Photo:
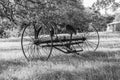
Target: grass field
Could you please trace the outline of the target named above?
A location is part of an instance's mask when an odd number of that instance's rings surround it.
[[[22,53],[20,46],[20,38],[18,39],[6,39],[8,40],[2,39],[0,41],[0,80],[120,80],[120,75],[119,77],[120,71],[120,33],[113,33],[103,32],[99,32],[100,36],[100,45],[97,51],[95,52],[88,52],[84,53],[79,56],[67,55],[59,55],[50,58],[49,61],[44,61],[36,60],[29,62],[26,61]]]

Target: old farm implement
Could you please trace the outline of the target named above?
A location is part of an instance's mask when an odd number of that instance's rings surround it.
[[[97,47],[98,49],[99,41],[99,35],[97,30],[93,26],[87,27],[83,29],[79,28],[76,28],[76,33],[74,34],[71,29],[71,31],[66,29],[65,31],[61,30],[61,32],[58,28],[56,24],[56,26],[51,23],[50,22],[46,24],[42,22],[41,22],[39,27],[34,26],[36,25],[32,25],[26,26],[23,30],[21,40],[21,45],[23,53],[26,59],[29,60],[36,58],[40,58],[43,59],[43,58],[47,60],[48,59],[56,54],[60,55],[57,53],[62,52],[68,54],[70,53],[79,55],[81,53],[89,51],[96,51]]]

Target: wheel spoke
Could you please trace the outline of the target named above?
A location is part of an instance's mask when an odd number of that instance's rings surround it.
[[[28,57],[32,58],[32,54],[33,50],[32,51],[32,46],[31,44],[29,51],[27,55],[28,55]]]
[[[81,50],[83,50],[82,46],[79,44],[77,44]]]
[[[86,45],[85,50],[86,48],[89,52],[90,51],[87,43],[85,42],[84,44]]]
[[[25,53],[29,51],[30,49],[30,47],[31,45],[27,47],[27,50],[25,47],[24,51]]]
[[[89,45],[90,44],[97,46],[99,44],[94,42],[89,41]]]
[[[31,43],[27,44],[23,45],[25,46],[28,46],[33,44]]]
[[[31,38],[33,40],[35,39],[29,35],[31,34],[28,34],[25,30],[26,35],[27,33],[30,39]]]
[[[92,50],[94,50],[94,48],[91,44],[90,45],[88,41],[85,42],[89,45]]]
[[[32,59],[33,57],[34,50],[34,46],[35,45],[31,46],[31,50],[29,51],[31,51],[30,55]]]
[[[84,48],[80,48],[84,50],[84,52],[87,51],[94,51],[98,48],[99,42],[99,35],[96,29],[92,26],[92,27],[82,31],[80,34],[80,36],[85,37],[83,38],[87,38],[86,39],[82,45],[84,45],[82,47]],[[82,46],[80,44],[76,44],[80,47]],[[83,33],[82,34],[82,32],[83,32]]]
[[[38,54],[40,53],[39,50],[39,46],[36,46],[37,56],[41,56]]]

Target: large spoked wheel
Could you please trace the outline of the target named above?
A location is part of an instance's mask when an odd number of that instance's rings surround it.
[[[95,27],[91,26],[91,27],[83,29],[78,29],[78,30],[77,34],[72,38],[76,37],[80,39],[79,41],[75,41],[77,43],[78,42],[78,44],[74,45],[72,45],[75,50],[78,51],[86,52],[91,51],[96,51],[99,45],[99,38],[100,40],[98,32]]]
[[[44,26],[41,26],[41,27],[37,29],[37,27],[35,30],[34,26],[28,26],[24,28],[22,33],[21,40],[21,45],[23,53],[25,57],[29,62],[29,60],[38,59],[47,60],[50,56],[52,52],[52,47],[53,43],[52,38],[50,35],[50,30]]]

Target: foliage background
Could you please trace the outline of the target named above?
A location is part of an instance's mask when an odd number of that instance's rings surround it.
[[[38,22],[36,23],[39,27],[40,26],[40,22],[43,21],[47,24],[48,21],[53,21],[57,23],[62,23],[64,22],[73,26],[76,28],[79,27],[84,29],[86,27],[92,22],[96,28],[100,31],[104,31],[106,28],[106,24],[112,21],[113,19],[113,17],[110,21],[111,16],[109,16],[105,17],[100,14],[99,11],[95,10],[94,8],[95,6],[91,8],[85,8],[82,3],[82,0],[0,0],[0,16],[1,24],[0,26],[2,31],[0,31],[1,37],[9,37],[13,36],[15,37],[19,35],[20,31],[26,26],[23,24],[27,23],[26,24],[32,23],[31,24],[34,22]],[[14,35],[13,34],[14,32]]]

